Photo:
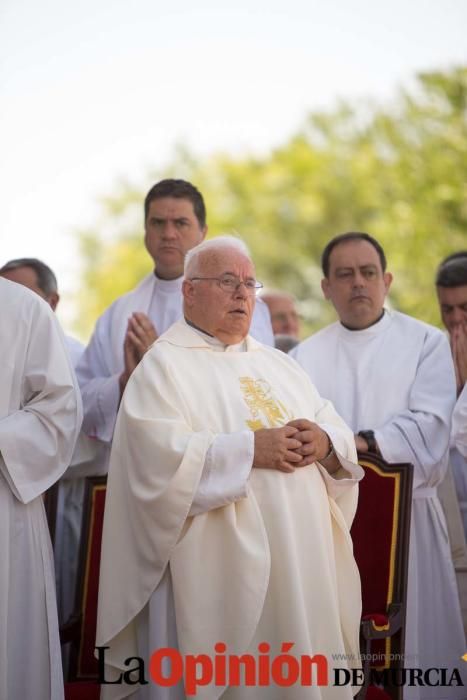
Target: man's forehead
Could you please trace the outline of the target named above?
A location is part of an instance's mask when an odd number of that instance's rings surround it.
[[[368,265],[376,266],[381,268],[381,262],[377,250],[368,241],[362,240],[353,240],[343,242],[338,244],[332,249],[329,260],[331,268],[344,267],[360,267]]]
[[[194,215],[194,209],[192,201],[185,198],[165,197],[153,199],[150,203],[149,208],[149,215],[158,215],[166,217],[178,217]]]
[[[467,285],[461,285],[456,287],[437,287],[438,296],[441,303],[449,304],[450,305],[463,304],[467,303]]]
[[[236,249],[215,249],[213,250],[207,250],[200,258],[200,265],[203,269],[207,269],[214,274],[218,275],[229,274],[238,275],[240,270],[243,274],[248,274],[254,277],[254,266],[250,259]]]

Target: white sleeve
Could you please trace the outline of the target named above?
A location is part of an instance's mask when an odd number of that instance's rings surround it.
[[[328,495],[335,500],[351,487],[356,485],[363,477],[364,473],[362,468],[357,464],[357,454],[349,454],[344,433],[335,427],[321,422],[319,427],[327,433],[332,444],[337,458],[341,466],[331,475],[319,461],[317,463],[326,485]]]
[[[109,352],[108,345],[110,341],[110,314],[108,310],[97,322],[93,335],[76,368],[76,373],[82,394],[84,416],[83,423],[83,430],[89,437],[96,438],[107,443],[111,442],[120,401],[119,373],[111,373],[108,356]],[[122,364],[123,362],[123,347],[122,349]]]
[[[356,449],[353,434],[335,410],[331,402],[320,397],[322,404],[316,415],[316,421],[321,429],[327,433],[341,466],[338,470],[331,475],[319,461],[317,464],[324,480],[329,496],[335,500],[357,484],[362,478],[364,474],[363,469],[358,465]]]
[[[458,398],[452,417],[452,423],[451,444],[467,459],[467,382],[464,386],[462,391]]]
[[[253,463],[254,451],[254,434],[250,429],[228,434],[224,433],[218,434],[208,450],[198,488],[193,500],[189,515],[193,516],[220,507],[224,506],[246,497],[247,493],[247,483]]]
[[[88,437],[81,431],[78,437],[70,464],[61,478],[65,480],[79,479],[90,476],[102,476],[107,474],[110,451],[110,445],[99,440]]]
[[[53,313],[45,303],[41,302],[42,306],[35,309],[28,336],[24,338],[26,345],[24,363],[18,378],[21,382],[21,406],[0,420],[0,470],[16,497],[24,503],[29,502],[47,490],[64,472],[70,461],[82,420],[81,399],[66,348],[63,334]]]
[[[304,381],[310,386],[316,408],[315,413],[315,421],[329,436],[341,465],[339,469],[332,475],[317,461],[317,466],[322,476],[329,497],[334,500],[339,507],[349,528],[356,512],[358,496],[358,482],[364,477],[364,472],[357,462],[357,452],[353,433],[336,411],[332,403],[328,400],[322,398],[304,370]]]
[[[441,332],[427,335],[424,348],[419,361],[416,376],[409,392],[407,409],[392,417],[381,427],[375,430],[375,438],[383,458],[388,462],[411,462],[414,466],[414,488],[421,486],[434,486],[444,475],[444,470],[435,476],[434,469],[438,464],[447,465],[447,454],[449,443],[451,416],[455,399],[455,377],[449,345],[443,334]]]

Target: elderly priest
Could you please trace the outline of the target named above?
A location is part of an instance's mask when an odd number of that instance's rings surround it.
[[[104,699],[129,697],[138,687],[138,699],[183,698],[197,677],[197,698],[235,700],[247,698],[333,700],[352,698],[352,688],[313,683],[302,672],[285,690],[272,672],[268,681],[264,665],[282,655],[293,669],[306,656],[320,655],[330,672],[335,657],[339,667],[358,666],[360,586],[349,533],[357,502],[357,483],[361,476],[352,435],[330,403],[321,398],[302,369],[283,353],[258,343],[248,333],[259,283],[245,245],[229,236],[202,243],[187,254],[183,287],[185,317],[165,332],[146,354],[127,385],[118,417],[111,459],[102,551],[97,644],[105,648],[105,679],[116,681],[102,686]],[[231,674],[230,657],[244,654],[256,660],[263,673]],[[174,685],[182,666],[166,649],[176,650],[186,671],[184,681]],[[200,655],[204,665],[189,674],[188,660]],[[158,663],[165,652],[172,658],[171,669]],[[217,673],[208,675],[211,661]]]

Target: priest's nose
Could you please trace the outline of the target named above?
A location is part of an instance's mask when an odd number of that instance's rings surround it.
[[[356,288],[364,287],[366,282],[366,280],[364,276],[358,271],[357,271],[354,276],[353,281],[353,287],[358,287]]]
[[[164,226],[162,235],[163,239],[172,240],[178,237],[178,233],[177,228],[175,222],[170,221],[166,221]]]
[[[245,299],[248,297],[248,291],[246,286],[244,282],[240,281],[236,289],[235,290],[234,295],[236,298],[240,298]]]

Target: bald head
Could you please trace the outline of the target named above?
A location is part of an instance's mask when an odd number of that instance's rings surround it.
[[[247,246],[241,239],[228,235],[224,235],[202,242],[188,251],[185,257],[184,272],[185,279],[192,277],[198,274],[200,267],[206,259],[213,255],[222,255],[227,256],[231,253],[237,252],[242,254],[251,261],[250,253]]]
[[[228,236],[223,236],[202,243],[191,250],[185,259],[185,278],[182,289],[184,298],[184,311],[186,319],[203,331],[229,345],[241,342],[248,333],[255,304],[255,270],[246,246],[241,240]]]
[[[300,330],[300,322],[296,306],[296,301],[293,295],[281,290],[267,290],[261,294],[261,299],[266,303],[269,308],[274,335],[286,335],[298,339]]]

